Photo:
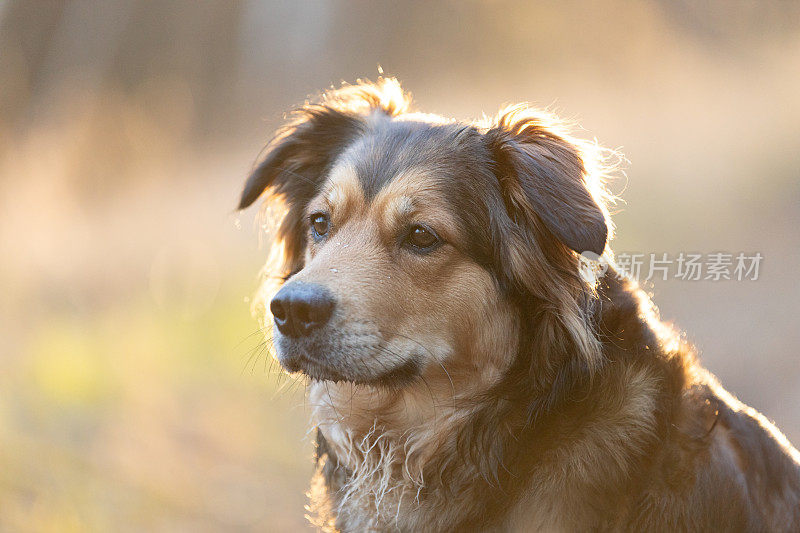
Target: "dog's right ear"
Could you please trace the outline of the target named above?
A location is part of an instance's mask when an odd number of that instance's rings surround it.
[[[317,193],[337,156],[367,128],[367,117],[375,111],[393,117],[405,112],[410,102],[394,78],[380,78],[377,83],[361,82],[355,85],[346,85],[323,95],[319,103],[307,104],[294,112],[292,119],[267,146],[263,159],[247,180],[243,189],[238,209],[248,208],[266,191],[272,196],[280,197],[288,209],[276,235],[283,243],[288,275],[302,268],[306,240],[305,207]]]
[[[354,85],[345,85],[340,88],[325,93],[318,104],[307,104],[294,112],[292,121],[279,131],[271,143],[267,146],[264,158],[245,183],[238,209],[243,209],[254,203],[265,190],[272,189],[274,194],[287,196],[288,201],[310,199],[333,160],[355,137],[365,129],[367,116],[374,112],[379,112],[389,116],[396,116],[405,112],[410,104],[410,96],[404,92],[395,78],[381,78],[375,83],[361,81]]]
[[[245,182],[238,208],[243,209],[251,205],[266,191],[282,200],[287,210],[277,232],[277,239],[283,243],[284,261],[284,276],[299,271],[303,265],[306,242],[304,212],[306,205],[317,193],[333,160],[363,128],[363,120],[358,116],[322,104],[307,105],[295,112],[294,120],[281,130],[267,147],[265,157]]]
[[[256,201],[266,189],[271,189],[273,194],[282,196],[291,204],[302,204],[313,197],[327,169],[337,154],[356,136],[363,126],[363,121],[358,117],[324,105],[307,105],[296,112],[293,121],[281,130],[267,147],[264,158],[245,183],[238,208],[243,209],[248,207]]]

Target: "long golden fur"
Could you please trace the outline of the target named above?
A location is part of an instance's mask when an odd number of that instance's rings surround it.
[[[265,157],[245,186],[240,207],[248,207],[266,191],[284,207],[278,232],[284,258],[283,286],[276,296],[265,287],[257,302],[268,328],[274,318],[276,356],[287,370],[307,375],[318,449],[310,496],[310,520],[323,530],[360,531],[641,531],[788,531],[800,529],[800,455],[763,416],[734,399],[696,361],[693,348],[659,320],[654,306],[636,284],[616,272],[608,245],[612,232],[604,181],[608,167],[598,146],[571,138],[555,119],[520,105],[506,110],[495,119],[471,124],[410,112],[410,100],[393,79],[330,90],[317,102],[303,105],[269,145]],[[605,273],[581,256],[588,251],[611,265]]]

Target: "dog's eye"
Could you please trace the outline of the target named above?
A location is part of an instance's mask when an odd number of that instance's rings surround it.
[[[326,214],[322,213],[315,213],[310,216],[310,224],[313,236],[316,238],[320,238],[325,236],[329,232],[330,226],[329,218]]]
[[[437,235],[432,230],[420,225],[415,225],[410,230],[405,240],[406,243],[414,249],[418,251],[428,251],[437,245],[440,241]]]

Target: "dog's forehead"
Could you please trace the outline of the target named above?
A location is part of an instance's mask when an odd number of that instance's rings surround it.
[[[341,159],[345,163],[349,165],[358,177],[367,200],[373,199],[383,187],[412,170],[420,172],[431,166],[435,153],[431,151],[432,145],[442,145],[441,133],[437,129],[415,123],[389,122],[378,127],[354,143],[346,150]]]
[[[390,230],[411,222],[416,219],[432,224],[453,229],[456,224],[456,218],[442,188],[436,184],[442,180],[435,173],[434,169],[418,166],[400,170],[390,179],[386,180],[376,194],[370,195],[357,168],[351,164],[343,163],[332,170],[323,192],[324,201],[330,210],[335,223],[339,224],[352,217],[367,217],[379,223],[381,227]]]
[[[357,176],[367,201],[371,201],[388,184],[408,175],[412,171],[435,178],[443,178],[457,171],[459,161],[464,150],[463,141],[458,134],[463,128],[456,124],[433,124],[423,121],[383,119],[371,121],[367,132],[345,149],[336,162],[348,166]]]
[[[326,203],[338,211],[352,212],[369,208],[394,217],[402,217],[422,208],[445,208],[446,190],[456,186],[459,163],[459,146],[454,142],[452,132],[442,127],[419,123],[391,122],[370,132],[349,146],[333,165],[322,190]]]
[[[334,162],[317,198],[308,206],[308,210],[328,209],[335,227],[340,227],[351,218],[369,218],[388,237],[404,226],[421,223],[429,226],[444,239],[483,264],[487,262],[490,241],[489,206],[496,203],[498,193],[491,160],[482,135],[473,127],[460,123],[421,123],[386,119],[372,125],[364,135],[347,147]]]

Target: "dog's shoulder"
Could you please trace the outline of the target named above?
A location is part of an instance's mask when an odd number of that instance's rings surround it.
[[[709,393],[716,401],[718,418],[712,432],[711,451],[717,468],[726,473],[731,482],[742,487],[746,497],[747,508],[760,524],[767,524],[770,531],[790,531],[800,523],[800,454],[773,423],[756,410],[742,403],[727,392],[710,376],[707,386]]]
[[[709,528],[754,531],[787,531],[800,522],[800,455],[774,425],[758,412],[734,398],[697,361],[694,350],[681,334],[662,322],[648,296],[634,283],[611,273],[601,280],[598,290],[597,330],[604,344],[606,357],[620,368],[648,368],[648,374],[659,381],[657,434],[657,446],[647,451],[649,466],[631,474],[640,478],[632,488],[619,520],[607,525],[610,529],[661,530],[692,525],[697,529]]]
[[[797,452],[771,423],[755,410],[740,403],[717,384],[712,375],[700,369],[696,380],[681,395],[678,409],[670,424],[671,432],[656,452],[651,466],[643,476],[642,490],[631,499],[625,518],[615,524],[614,528],[649,531],[689,529],[694,530],[792,531],[800,521],[800,463]]]
[[[652,451],[650,467],[643,470],[636,494],[632,494],[623,520],[611,526],[642,530],[661,530],[691,525],[700,530],[707,528],[758,531],[789,531],[800,522],[800,455],[774,425],[756,410],[740,402],[724,389],[697,361],[693,349],[680,334],[661,322],[648,297],[631,282],[612,276],[602,280],[600,291],[602,311],[599,315],[598,328],[610,355],[624,366],[646,364],[661,381],[659,409],[662,414],[659,445]]]

